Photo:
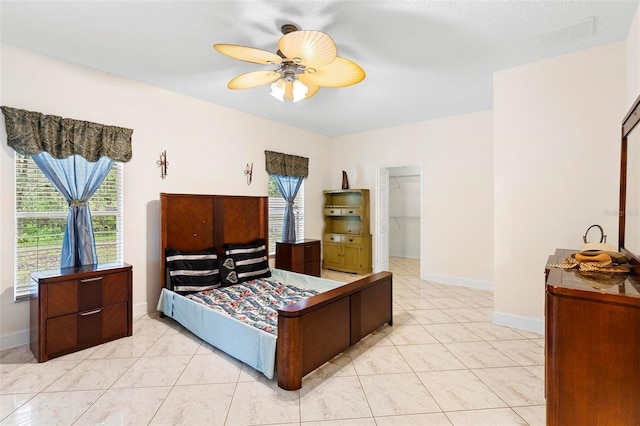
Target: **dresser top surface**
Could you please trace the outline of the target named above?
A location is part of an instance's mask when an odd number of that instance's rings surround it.
[[[622,301],[640,306],[640,276],[625,273],[583,272],[571,269],[565,269],[547,266],[549,273],[546,285],[548,291],[552,293],[578,296],[614,301]],[[565,258],[579,250],[558,249],[554,255],[549,256],[547,264],[561,264]]]
[[[124,269],[131,269],[131,265],[123,262],[111,262],[107,263],[103,263],[87,265],[82,265],[74,267],[62,268],[33,272],[31,275],[32,280],[36,281],[47,278],[60,277],[77,274],[83,274],[98,273],[113,270]]]
[[[294,245],[303,244],[316,243],[320,243],[320,240],[314,239],[302,238],[304,239],[300,239],[285,241],[277,241],[276,244],[289,244]]]

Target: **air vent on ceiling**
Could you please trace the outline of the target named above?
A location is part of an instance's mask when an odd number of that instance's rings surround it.
[[[547,47],[552,48],[559,47],[574,41],[592,36],[595,34],[595,17],[591,17],[567,26],[548,31],[543,34]]]

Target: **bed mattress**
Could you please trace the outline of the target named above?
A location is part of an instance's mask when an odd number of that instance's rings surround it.
[[[260,371],[270,379],[274,377],[277,327],[277,307],[344,285],[343,283],[285,271],[273,269],[271,278],[250,285],[244,283],[226,288],[226,292],[205,291],[201,295],[186,297],[163,288],[158,303],[158,310],[179,322],[186,328],[208,343]],[[268,315],[263,319],[253,315],[262,310]],[[260,287],[267,291],[265,295],[257,295]],[[207,306],[207,302],[213,302],[213,307]]]

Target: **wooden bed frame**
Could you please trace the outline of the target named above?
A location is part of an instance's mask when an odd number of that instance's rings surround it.
[[[276,358],[278,385],[285,390],[301,389],[302,377],[350,347],[367,335],[386,323],[392,326],[392,273],[381,272],[306,299],[278,310],[278,332]],[[164,255],[165,248],[169,247],[185,251],[196,251],[214,247],[219,255],[223,254],[223,243],[247,243],[260,238],[268,240],[268,197],[174,194],[161,193],[161,286],[165,286],[166,275]]]

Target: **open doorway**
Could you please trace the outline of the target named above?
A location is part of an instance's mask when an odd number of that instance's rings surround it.
[[[375,271],[389,270],[389,257],[418,260],[422,272],[422,261],[421,257],[422,247],[422,166],[413,164],[379,168],[376,185],[376,225],[375,230],[376,252]]]

